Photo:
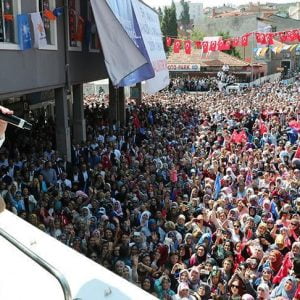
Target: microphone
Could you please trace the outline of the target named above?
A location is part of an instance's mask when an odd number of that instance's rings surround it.
[[[32,130],[32,124],[23,119],[20,118],[14,115],[6,114],[2,113],[1,109],[0,112],[0,119],[5,121],[13,125],[22,129]]]

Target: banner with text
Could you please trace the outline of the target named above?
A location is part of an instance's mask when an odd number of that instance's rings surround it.
[[[133,85],[137,83],[154,77],[155,74],[149,57],[145,45],[141,32],[132,4],[131,0],[124,0],[120,1],[116,0],[105,0],[122,26],[128,35],[134,43],[138,49],[148,62],[124,78],[119,84],[119,86],[126,86]]]
[[[146,93],[152,94],[168,86],[169,82],[169,72],[167,66],[166,54],[164,50],[162,36],[158,14],[146,5],[141,2],[137,0],[132,0],[133,7],[138,23],[140,27],[142,37],[144,42],[153,67],[155,72],[155,76],[153,78],[146,81],[145,90]]]
[[[106,1],[91,0],[91,4],[97,27],[105,60],[106,67],[110,78],[114,86],[119,86],[123,79],[139,68],[148,63],[146,59],[142,54],[133,41],[128,35],[127,33],[116,17]]]

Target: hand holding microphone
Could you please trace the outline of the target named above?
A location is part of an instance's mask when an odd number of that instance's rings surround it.
[[[13,116],[13,111],[6,108],[2,106],[0,106],[0,136],[3,137],[7,126],[7,123],[9,123],[22,129],[32,130],[32,124],[23,119],[20,118],[14,115]]]
[[[7,127],[7,121],[5,121],[0,118],[0,138],[4,138],[6,129]],[[2,106],[0,106],[0,113],[1,115],[5,115],[9,116],[13,114],[13,111],[10,110]]]

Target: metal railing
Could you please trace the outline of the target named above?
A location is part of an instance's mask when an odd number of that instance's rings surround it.
[[[50,264],[38,255],[24,245],[18,241],[4,230],[0,227],[0,236],[1,236],[17,248],[27,256],[29,257],[56,278],[61,286],[64,294],[64,299],[67,300],[72,300],[71,292],[70,287],[66,279],[63,274]]]

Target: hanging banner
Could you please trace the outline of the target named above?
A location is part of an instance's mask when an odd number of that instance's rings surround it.
[[[98,32],[102,32],[99,36],[101,43],[108,74],[114,86],[122,86],[121,83],[123,79],[141,67],[148,63],[146,59],[133,41],[128,35],[118,20],[109,6],[105,1],[91,0],[91,4]],[[137,83],[141,79],[137,78],[131,81]]]
[[[116,0],[105,0],[118,20],[128,35],[134,43],[140,52],[148,62],[124,78],[119,84],[119,86],[125,86],[132,85],[137,83],[154,77],[155,74],[145,45],[144,39],[141,33],[142,28],[139,23],[139,20],[137,20],[136,15],[133,9],[132,2],[131,0],[124,0],[120,1]],[[112,31],[111,34],[115,34]]]
[[[21,49],[22,50],[26,50],[32,48],[32,44],[30,28],[29,19],[29,15],[27,14],[19,14],[21,15],[17,15],[18,33],[19,44]]]
[[[152,94],[164,88],[169,85],[169,72],[167,67],[167,63],[166,56],[163,45],[162,33],[161,32],[159,18],[157,13],[146,5],[141,2],[137,0],[132,0],[134,11],[139,25],[140,25],[142,37],[145,43],[146,48],[152,65],[155,72],[155,76],[151,79],[147,80],[145,86],[145,93]]]
[[[43,21],[39,12],[35,12],[37,13],[31,13],[31,18],[33,26],[34,38],[34,47],[39,49],[47,46],[47,41],[46,34]]]

